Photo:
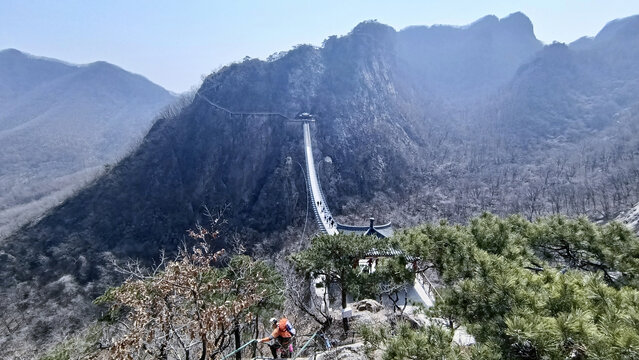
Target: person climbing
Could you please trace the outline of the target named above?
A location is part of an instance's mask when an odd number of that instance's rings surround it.
[[[268,321],[271,323],[273,330],[270,336],[262,339],[255,339],[260,343],[270,342],[268,344],[274,359],[277,358],[277,350],[280,349],[281,358],[290,358],[293,352],[292,343],[292,339],[295,335],[295,330],[288,320],[285,318],[280,319],[279,322],[276,318],[272,318]]]

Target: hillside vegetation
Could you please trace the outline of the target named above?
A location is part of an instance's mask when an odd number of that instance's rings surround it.
[[[513,359],[629,359],[639,356],[639,294],[637,274],[639,267],[639,240],[633,232],[619,223],[598,226],[583,218],[569,219],[558,215],[530,222],[517,215],[502,219],[488,213],[471,220],[467,226],[451,225],[443,222],[438,225],[425,225],[404,232],[397,241],[404,244],[408,253],[420,256],[422,268],[433,267],[439,275],[444,286],[431,314],[465,326],[481,347],[491,349],[496,358]],[[397,338],[390,343],[397,351],[407,339]]]
[[[266,318],[286,314],[300,330],[295,352],[315,333],[332,340],[334,348],[330,351],[312,341],[304,354],[317,354],[323,359],[344,352],[339,358],[397,360],[406,359],[633,359],[639,356],[639,238],[621,224],[596,225],[583,218],[571,219],[561,216],[544,217],[531,222],[519,216],[503,218],[486,213],[464,225],[428,224],[405,230],[391,239],[347,235],[315,237],[308,248],[290,256],[300,278],[296,281],[286,261],[265,263],[243,255],[233,255],[222,261],[223,253],[210,251],[208,231],[191,232],[201,242],[190,250],[184,249],[177,258],[147,272],[128,266],[128,280],[121,286],[108,290],[97,302],[110,305],[99,332],[90,332],[84,340],[60,344],[46,359],[69,359],[73,351],[97,358],[200,358],[203,354],[218,358],[270,331]],[[329,301],[338,310],[348,305],[358,309],[360,303],[347,303],[346,292],[357,300],[397,294],[401,296],[417,274],[429,274],[438,284],[434,307],[404,314],[405,307],[388,302],[384,311],[375,301],[368,301],[369,307],[360,308],[350,325],[338,322],[340,314],[312,305],[322,302],[308,286],[309,281],[316,280],[327,292]],[[352,265],[372,248],[383,250],[390,246],[403,251],[401,255],[381,259],[372,274]],[[462,327],[474,337],[474,344],[460,344],[453,334]],[[254,346],[245,349],[241,358],[253,358],[259,349]],[[105,351],[90,350],[89,341],[97,342]]]

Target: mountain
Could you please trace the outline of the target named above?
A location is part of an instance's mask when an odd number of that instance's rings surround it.
[[[338,220],[352,224],[371,216],[403,226],[440,218],[459,223],[484,210],[501,214],[520,213],[530,218],[550,213],[583,214],[605,221],[639,200],[635,174],[639,173],[639,108],[633,100],[623,103],[617,95],[601,92],[608,86],[616,86],[619,94],[636,100],[631,59],[598,56],[600,50],[574,50],[562,43],[543,46],[535,39],[529,19],[518,12],[504,19],[486,17],[462,29],[442,26],[410,28],[400,31],[373,21],[359,23],[348,35],[328,37],[321,48],[303,45],[263,61],[251,58],[225,67],[206,78],[194,99],[177,114],[158,119],[138,147],[91,185],[65,201],[37,223],[23,228],[0,246],[0,305],[7,309],[4,322],[11,322],[13,313],[25,314],[15,331],[3,333],[2,348],[11,349],[21,342],[33,348],[81,328],[98,311],[88,302],[118,280],[109,260],[134,257],[148,263],[158,256],[160,249],[174,250],[194,224],[205,222],[204,209],[225,208],[226,232],[239,234],[250,250],[269,254],[298,242],[308,215],[301,125],[276,116],[234,115],[227,112],[279,112],[291,118],[300,111],[312,112],[318,120],[311,126],[318,172],[328,204]],[[637,39],[612,36],[607,45],[620,47]],[[632,49],[622,55],[633,56]]]
[[[155,115],[165,106],[174,100],[174,96],[141,76],[129,73],[113,65],[103,62],[98,62],[85,65],[71,65],[57,60],[32,56],[13,49],[0,51],[0,154],[0,186],[5,190],[0,196],[0,237],[7,234],[21,224],[37,216],[95,177],[105,164],[112,163],[125,154],[148,129]]]
[[[419,82],[423,84],[426,92],[443,98],[448,101],[472,100],[476,101],[485,98],[510,81],[520,65],[529,60],[544,45],[535,37],[531,21],[523,13],[514,13],[503,19],[490,15],[480,19],[469,25],[462,27],[440,25],[430,26],[413,26],[398,32],[398,54],[407,71]]]
[[[508,106],[500,106],[513,111],[502,115],[510,118],[525,131],[530,131],[541,136],[578,135],[593,130],[600,130],[613,125],[620,115],[627,109],[631,109],[639,103],[636,95],[639,94],[639,65],[636,61],[639,56],[639,15],[627,18],[615,20],[606,25],[594,38],[583,38],[569,45],[558,43],[547,46],[541,51],[527,64],[521,67],[510,85],[506,99]]]
[[[67,74],[71,72],[74,67],[70,65],[57,60],[39,57],[30,56],[15,49],[7,49],[0,51],[0,57],[2,66],[0,68],[0,77],[3,81],[0,85],[0,105],[4,109],[16,99],[41,84]]]

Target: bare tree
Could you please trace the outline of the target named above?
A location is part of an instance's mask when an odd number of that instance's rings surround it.
[[[330,327],[334,320],[330,313],[330,302],[328,289],[323,289],[321,297],[317,295],[314,281],[300,277],[289,265],[291,271],[285,271],[286,296],[287,300],[294,308],[298,309],[315,321],[320,327],[324,332]]]
[[[201,241],[190,250],[184,245],[175,259],[170,261],[162,254],[159,264],[149,269],[143,267],[137,262],[131,262],[117,269],[130,277],[119,287],[108,291],[97,302],[110,304],[110,311],[115,314],[122,331],[110,345],[111,358],[144,358],[148,356],[159,359],[177,358],[182,359],[198,358],[202,360],[221,354],[229,345],[240,323],[250,322],[254,309],[270,295],[259,286],[265,276],[260,267],[248,257],[232,258],[226,268],[216,267],[225,251],[213,251],[207,240],[217,238],[218,232],[198,226],[196,231],[190,231],[189,236]]]

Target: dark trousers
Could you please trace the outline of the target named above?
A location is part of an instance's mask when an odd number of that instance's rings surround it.
[[[292,355],[290,351],[289,346],[291,343],[291,339],[289,338],[278,338],[272,343],[274,344],[269,344],[269,347],[271,351],[273,358],[276,359],[277,357],[277,350],[280,349],[281,358],[291,358]]]

